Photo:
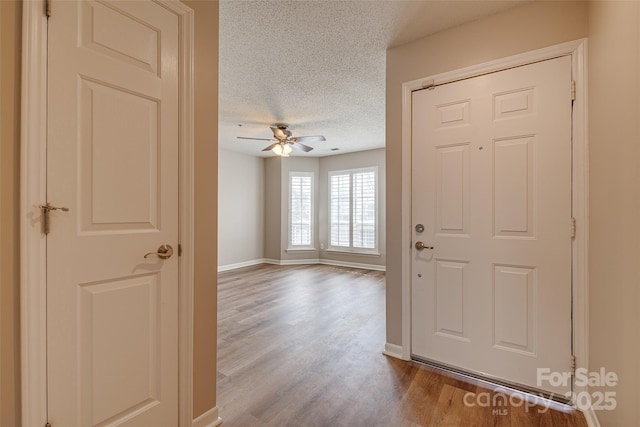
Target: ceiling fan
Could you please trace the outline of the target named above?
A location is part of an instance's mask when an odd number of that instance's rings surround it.
[[[302,144],[302,142],[307,142],[326,141],[325,137],[320,135],[316,136],[306,136],[296,137],[292,136],[292,133],[285,124],[276,124],[270,127],[275,138],[266,138],[236,137],[239,139],[256,140],[273,141],[273,144],[266,147],[261,151],[273,151],[274,153],[283,157],[288,157],[292,150],[292,147],[300,150],[306,152],[313,150],[313,147]]]

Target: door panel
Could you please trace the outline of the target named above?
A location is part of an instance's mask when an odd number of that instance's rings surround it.
[[[436,204],[439,208],[437,212],[437,231],[446,234],[465,234],[469,216],[469,159],[468,144],[453,145],[436,148],[437,162],[437,181]]]
[[[160,381],[158,345],[162,336],[158,304],[160,298],[158,273],[94,283],[81,284],[78,309],[81,321],[79,327],[79,360],[81,383],[81,398],[83,413],[83,421],[90,421],[87,425],[94,425],[127,417],[137,412],[145,412],[158,404],[160,396]]]
[[[468,263],[464,262],[448,261],[438,260],[436,263],[435,286],[436,305],[435,309],[436,313],[436,333],[440,335],[444,335],[454,338],[461,338],[466,340],[464,324],[465,288],[465,269]]]
[[[164,7],[151,1],[114,2],[62,1],[53,3],[54,15],[49,19],[47,198],[52,205],[69,207],[69,212],[52,211],[51,232],[47,237],[47,313],[48,413],[52,425],[79,426],[142,426],[178,424],[178,255],[165,260],[153,255],[144,259],[145,253],[154,252],[164,243],[177,249],[178,241],[178,18]]]
[[[508,349],[515,349],[531,353],[533,349],[534,325],[533,314],[538,311],[535,305],[536,283],[536,270],[532,268],[501,265],[494,265],[493,293],[494,297],[493,306],[493,324],[494,346],[501,346]]]
[[[537,368],[549,368],[553,371],[569,372],[571,351],[571,65],[568,56],[415,92],[412,99],[412,222],[425,224],[424,232],[414,231],[412,239],[435,249],[414,250],[412,258],[412,353],[414,357],[430,360],[504,380],[557,393],[569,392],[569,386],[554,387],[537,383]]]
[[[80,148],[81,176],[82,188],[80,193],[82,221],[82,232],[136,230],[157,230],[159,213],[158,162],[158,131],[160,106],[157,100],[148,99],[142,94],[108,86],[81,78],[80,88],[79,121],[81,135]]]
[[[522,137],[498,140],[494,142],[494,176],[493,183],[494,205],[493,225],[494,229],[494,237],[501,236],[533,236],[534,215],[537,210],[533,204],[533,186],[534,180],[533,173],[536,169],[534,162],[534,145],[532,137]]]

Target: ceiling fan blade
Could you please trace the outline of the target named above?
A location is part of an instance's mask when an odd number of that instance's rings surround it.
[[[298,142],[293,142],[291,143],[293,147],[301,150],[305,152],[308,152],[314,149],[313,148],[306,145],[302,144]]]
[[[246,137],[242,137],[238,136],[237,138],[239,139],[252,140],[268,141],[272,141],[272,138],[258,138]]]
[[[273,148],[279,144],[281,143],[278,142],[276,142],[272,144],[262,150],[263,151],[269,151],[273,149]]]
[[[307,136],[295,137],[291,138],[292,141],[297,142],[311,142],[326,141],[325,137],[321,135],[317,135],[319,136]]]
[[[286,128],[282,128],[274,126],[270,127],[275,137],[280,140],[285,139],[289,136],[290,136],[290,132],[287,133],[287,132]]]

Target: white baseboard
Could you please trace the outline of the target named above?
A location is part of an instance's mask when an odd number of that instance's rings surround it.
[[[402,357],[403,350],[402,346],[389,343],[386,343],[383,352],[384,355],[392,357],[399,359],[404,360],[403,355]]]
[[[265,259],[260,258],[262,259],[256,259],[237,263],[218,266],[217,272],[222,272],[230,270],[257,265],[265,263]]]
[[[371,264],[357,263],[351,262],[339,261],[327,259],[320,259],[318,264],[346,267],[357,268],[378,271],[386,271],[386,266]]]
[[[319,264],[355,268],[378,271],[386,271],[386,266],[371,264],[358,263],[338,261],[326,259],[308,259],[286,260],[281,260],[265,258],[260,260],[255,260],[261,263],[284,266],[291,265],[315,265]]]
[[[219,411],[217,407],[212,408],[195,419],[194,419],[192,423],[192,427],[216,427],[222,425],[222,420],[219,416]]]
[[[590,407],[590,408],[584,411],[583,412],[588,427],[601,427],[601,426],[594,410],[594,409]]]
[[[290,260],[280,260],[280,265],[286,266],[287,265],[316,265],[320,263],[320,259],[294,259]]]
[[[267,264],[286,266],[287,265],[314,265],[319,263],[319,259],[309,259],[287,260],[282,260],[265,258],[262,261]]]

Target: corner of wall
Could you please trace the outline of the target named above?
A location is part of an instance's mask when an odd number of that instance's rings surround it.
[[[193,402],[193,416],[196,417],[216,407],[217,311],[217,270],[218,160],[218,122],[210,118],[218,116],[218,72],[219,2],[212,1],[184,0],[186,4],[195,11],[194,70],[194,170],[195,190],[194,295]]]
[[[0,277],[0,375],[3,379],[0,383],[0,425],[14,426],[21,425],[20,326],[20,305],[19,301],[20,283],[19,235],[20,225],[20,120],[21,101],[22,1],[0,1],[0,195]]]

